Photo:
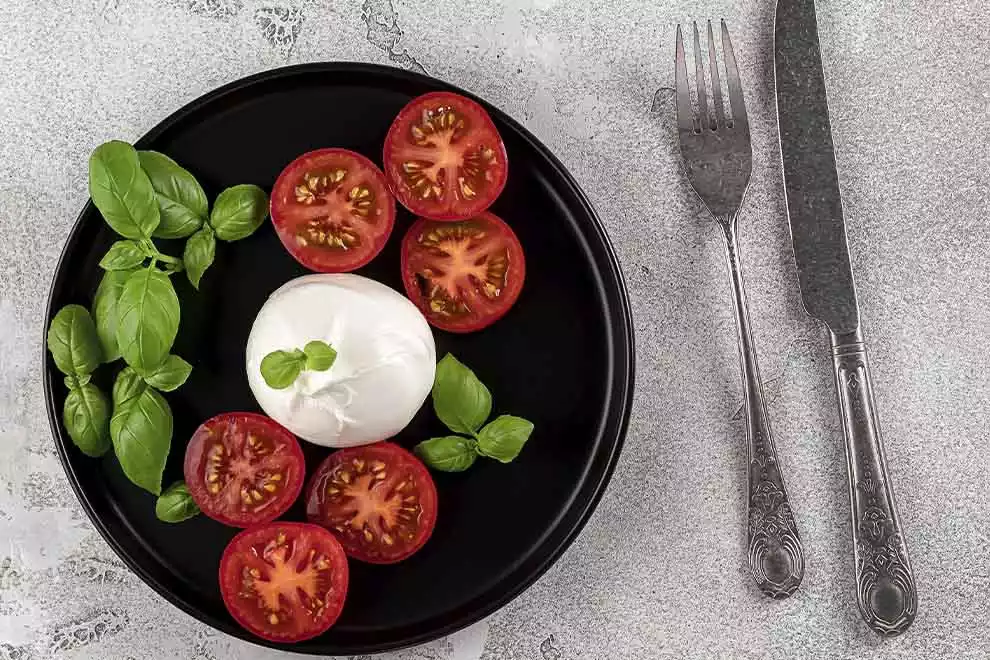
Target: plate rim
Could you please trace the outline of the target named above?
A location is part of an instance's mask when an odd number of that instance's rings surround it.
[[[56,287],[68,253],[75,245],[85,217],[96,211],[91,198],[87,199],[68,233],[53,270],[45,305],[45,320],[41,333],[41,361],[42,383],[49,424],[60,463],[73,491],[91,523],[114,552],[133,573],[165,600],[199,622],[218,631],[259,646],[302,654],[337,655],[380,653],[421,645],[449,635],[488,618],[527,590],[555,564],[583,530],[597,507],[613,475],[627,435],[634,397],[636,352],[633,318],[628,286],[616,253],[601,218],[584,191],[561,161],[524,126],[508,114],[484,99],[447,81],[398,67],[358,61],[319,61],[276,67],[241,77],[204,93],[175,110],[144,133],[133,144],[138,148],[145,146],[201,107],[249,87],[277,79],[315,73],[389,75],[425,87],[453,92],[475,100],[508,126],[547,162],[566,185],[590,222],[585,227],[599,243],[603,253],[597,270],[609,269],[614,287],[602,279],[610,314],[605,328],[614,354],[613,376],[609,384],[609,402],[601,422],[602,438],[612,439],[607,456],[595,455],[588,465],[605,460],[604,468],[596,479],[585,482],[581,489],[592,489],[582,505],[575,511],[576,496],[564,511],[575,517],[568,529],[533,567],[497,596],[427,632],[412,635],[396,643],[387,642],[330,652],[297,645],[268,642],[234,626],[226,626],[203,613],[192,603],[176,595],[129,555],[97,514],[70,464],[68,453],[71,442],[60,431],[61,414],[55,403],[54,380],[51,376],[47,347],[47,330],[55,311],[53,307]],[[614,374],[624,374],[625,378],[615,379]]]

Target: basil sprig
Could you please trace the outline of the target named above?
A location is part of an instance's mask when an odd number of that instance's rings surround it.
[[[414,451],[427,465],[436,470],[450,472],[464,471],[473,465],[478,456],[488,457],[503,463],[509,463],[517,457],[534,429],[534,425],[521,417],[502,415],[485,424],[491,414],[492,400],[490,392],[474,373],[451,354],[447,354],[437,365],[434,385],[432,390],[433,406],[438,418],[452,431],[459,434],[428,439],[418,444]]]
[[[267,384],[274,389],[284,389],[289,387],[298,377],[302,370],[321,371],[326,371],[332,366],[336,359],[338,353],[328,344],[319,340],[314,340],[307,343],[303,349],[283,350],[276,350],[266,355],[262,360],[260,367],[261,374]]]
[[[122,469],[133,483],[158,496],[161,492],[161,481],[172,438],[172,413],[162,393],[175,390],[188,379],[193,366],[171,352],[180,324],[180,303],[170,276],[184,270],[195,289],[215,257],[215,238],[233,242],[251,235],[263,222],[269,210],[266,192],[251,184],[238,185],[221,192],[211,214],[206,193],[193,175],[167,156],[153,151],[138,151],[125,142],[115,140],[96,147],[89,160],[89,187],[92,201],[111,228],[120,236],[98,263],[106,271],[93,299],[92,314],[80,305],[67,305],[54,316],[48,334],[48,347],[68,389],[62,418],[71,440],[88,456],[101,456],[112,446]],[[156,511],[161,519],[175,523],[199,512],[185,500],[189,494],[174,484],[160,499]],[[101,362],[112,362],[122,358],[127,366],[116,376],[111,401],[91,382],[91,375]],[[187,239],[182,259],[161,252],[152,240],[156,238]]]
[[[66,305],[55,315],[47,333],[47,344],[57,368],[65,375],[64,382],[69,391],[63,405],[63,423],[74,444],[87,455],[95,457],[102,456],[110,447],[109,421],[110,409],[105,396],[91,381],[91,374],[101,363],[103,355],[96,327],[88,311],[80,305]]]

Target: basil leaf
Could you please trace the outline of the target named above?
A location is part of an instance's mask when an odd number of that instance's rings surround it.
[[[155,268],[148,267],[135,272],[128,277],[118,303],[119,320],[116,335],[118,346],[125,361],[140,372],[147,373],[156,369],[166,357],[175,339],[178,330],[180,313],[178,298],[167,275]]]
[[[491,414],[492,401],[490,392],[471,370],[460,362],[452,354],[447,354],[437,365],[434,385],[432,391],[434,409],[439,419],[451,430],[460,433],[471,435],[478,430]]]
[[[205,222],[208,212],[208,201],[205,193],[195,177],[166,155],[153,151],[140,151],[138,154],[141,167],[149,178],[155,193],[161,219],[153,234],[154,237],[168,239],[184,238],[196,232]]]
[[[58,369],[65,375],[83,375],[91,373],[102,361],[102,352],[95,325],[88,311],[80,305],[72,304],[64,307],[53,318],[47,334],[47,346],[52,355]]]
[[[480,454],[494,459],[504,463],[510,462],[517,457],[533,430],[535,425],[525,419],[509,415],[503,415],[498,417],[483,428],[478,435],[478,450]]]
[[[112,229],[125,238],[137,239],[150,237],[160,222],[160,214],[151,182],[141,167],[138,155],[131,145],[120,141],[110,141],[98,147],[92,154],[89,161],[89,189],[92,200]]]
[[[168,392],[177,389],[186,381],[192,370],[192,365],[176,355],[169,355],[157,369],[144,377],[145,383],[159,390]]]
[[[142,382],[136,395],[117,402],[118,384],[114,386],[114,409],[110,424],[110,435],[116,456],[126,476],[136,485],[156,495],[161,492],[161,480],[170,446],[173,421],[169,406],[162,395]]]
[[[260,364],[260,371],[266,383],[274,389],[284,389],[288,387],[295,381],[306,362],[306,356],[302,351],[296,350],[291,352],[280,350],[276,350],[265,356]]]
[[[102,456],[111,446],[109,430],[110,408],[105,396],[94,384],[77,382],[75,387],[70,390],[65,400],[63,410],[63,422],[70,437],[76,446],[85,454],[92,457]]]
[[[219,239],[226,241],[236,241],[251,235],[264,221],[269,211],[267,195],[260,187],[250,184],[241,184],[224,190],[216,199],[209,221]]]
[[[118,322],[118,302],[127,279],[133,271],[106,271],[96,291],[92,308],[92,313],[96,326],[96,330],[102,349],[104,362],[111,362],[121,357],[117,342],[116,334]]]
[[[163,522],[174,523],[182,522],[199,514],[200,509],[192,497],[188,488],[184,481],[176,481],[157,498],[155,510],[157,518]]]
[[[126,367],[117,374],[112,390],[112,402],[115,409],[119,407],[126,402],[142,393],[148,386],[140,376],[130,367]]]
[[[100,267],[108,271],[131,270],[141,265],[146,257],[144,250],[136,241],[128,240],[121,240],[115,242],[104,256],[99,263]]]
[[[425,464],[436,470],[448,472],[462,472],[473,465],[478,455],[477,450],[477,443],[472,439],[459,436],[447,436],[430,439],[420,443],[414,448],[415,454],[421,458]]]
[[[205,225],[186,240],[182,257],[188,280],[198,290],[202,276],[214,260],[216,243],[214,233],[209,225]]]
[[[67,388],[71,390],[85,385],[91,382],[92,374],[85,374],[83,375],[70,375],[65,377],[63,381]]]
[[[307,343],[303,350],[306,357],[305,368],[309,370],[320,371],[326,371],[332,366],[336,359],[337,355],[337,351],[323,341],[315,340]]]

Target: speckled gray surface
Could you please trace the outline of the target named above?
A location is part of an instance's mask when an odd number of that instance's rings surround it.
[[[385,657],[406,659],[507,660],[806,657],[853,658],[990,658],[990,284],[990,143],[986,123],[990,102],[990,48],[980,21],[983,0],[885,2],[821,1],[819,9],[839,167],[865,330],[871,343],[890,470],[918,581],[921,608],[914,627],[900,639],[880,640],[865,628],[855,610],[844,460],[824,333],[801,310],[784,215],[772,99],[772,1],[523,0],[501,3],[406,0],[40,0],[5,3],[0,12],[0,505],[0,659],[214,659],[291,657],[242,643],[210,630],[161,599],[123,567],[90,525],[61,474],[43,408],[38,356],[44,302],[56,257],[86,194],[86,160],[92,147],[110,137],[135,139],[173,110],[222,83],[284,63],[340,59],[388,63],[428,72],[479,93],[523,122],[563,160],[599,208],[628,277],[638,337],[637,397],[626,447],[611,486],[586,530],[553,569],[525,594],[487,621],[445,641]],[[772,422],[809,561],[804,586],[790,601],[768,603],[746,577],[744,543],[744,444],[736,347],[721,245],[683,178],[671,124],[672,44],[675,22],[712,16],[728,19],[741,63],[754,139],[754,176],[741,223],[743,256]]]

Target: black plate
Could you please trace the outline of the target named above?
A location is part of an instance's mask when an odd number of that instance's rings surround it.
[[[375,652],[425,642],[474,623],[510,601],[545,571],[577,535],[600,497],[615,464],[627,424],[633,385],[633,337],[627,294],[613,251],[593,208],[561,164],[524,127],[486,104],[505,141],[510,163],[508,185],[491,210],[514,226],[527,256],[527,278],[521,297],[506,317],[482,332],[458,336],[434,330],[439,356],[449,351],[473,368],[493,392],[495,413],[509,412],[532,419],[537,429],[520,457],[509,466],[481,460],[467,474],[436,474],[440,511],[434,536],[420,553],[399,564],[382,567],[351,562],[351,585],[344,612],[335,627],[321,637],[291,647],[314,655]],[[301,152],[331,145],[355,150],[380,163],[383,138],[394,116],[411,97],[430,91],[457,88],[406,71],[364,64],[310,64],[266,72],[228,85],[186,106],[158,125],[136,145],[167,153],[197,176],[211,198],[228,185],[251,182],[269,190],[281,169]],[[127,565],[169,601],[209,625],[246,640],[275,647],[243,631],[228,614],[220,597],[216,574],[222,550],[236,531],[202,516],[174,526],[156,521],[153,496],[128,483],[112,453],[102,459],[88,459],[71,444],[60,419],[66,390],[47,352],[44,373],[47,406],[59,454],[73,487],[94,524]],[[173,277],[183,310],[175,351],[195,366],[185,386],[167,396],[175,416],[173,444],[163,483],[181,478],[185,443],[200,422],[223,411],[258,410],[244,374],[244,349],[253,318],[269,294],[286,281],[305,272],[283,248],[268,224],[245,241],[217,245],[217,257],[197,294],[182,276]],[[101,275],[98,261],[115,238],[91,204],[86,204],[61,256],[49,300],[48,320],[66,303],[90,304]],[[401,290],[398,244],[413,218],[400,209],[394,233],[382,254],[359,272]],[[444,432],[428,404],[396,440],[406,446]],[[107,392],[120,363],[99,368],[95,379]],[[303,442],[308,466],[314,467],[329,451]],[[180,242],[160,241],[163,252],[181,255]],[[298,504],[285,518],[303,520]]]

